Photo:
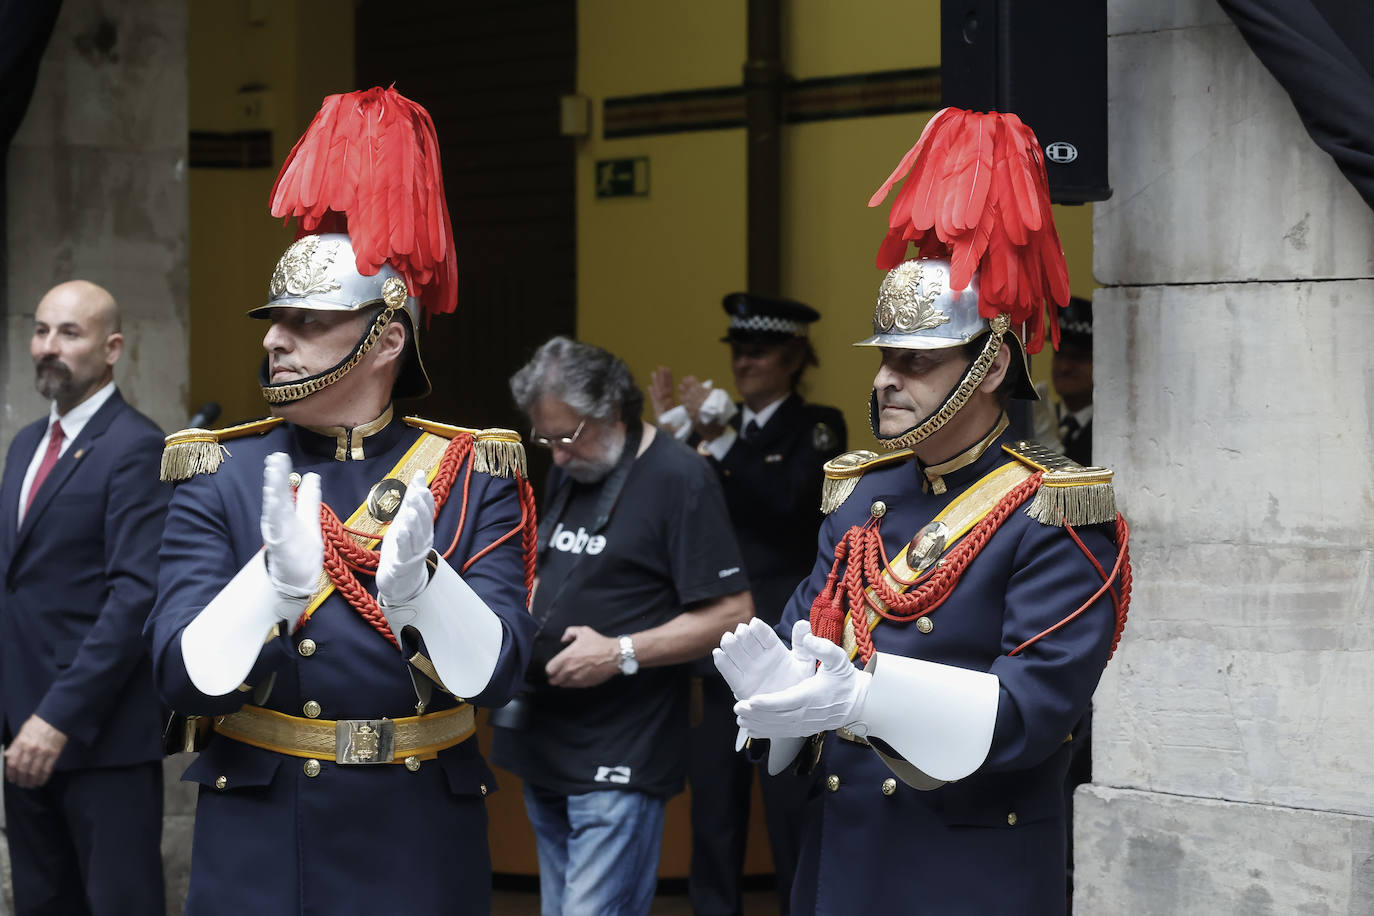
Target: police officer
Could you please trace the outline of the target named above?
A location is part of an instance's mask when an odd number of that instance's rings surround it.
[[[473,704],[501,705],[509,698],[526,666],[533,627],[525,610],[533,521],[518,435],[502,430],[474,431],[396,416],[391,399],[427,394],[429,386],[417,343],[424,303],[451,310],[452,233],[403,246],[351,205],[369,191],[384,198],[390,175],[368,173],[345,193],[339,186],[357,174],[334,169],[325,158],[308,175],[330,177],[308,200],[347,218],[349,234],[314,232],[344,222],[302,217],[303,235],[276,264],[266,305],[249,313],[268,321],[260,383],[274,417],[224,431],[188,430],[168,438],[163,476],[177,482],[164,537],[158,600],[148,626],[159,688],[168,701],[210,733],[208,743],[183,778],[200,785],[187,913],[382,912],[487,913],[490,884],[484,796],[496,786],[473,740]],[[293,165],[330,151],[329,141],[350,136],[365,149],[371,131],[392,138],[391,155],[415,153],[402,142],[413,137],[420,150],[408,168],[430,180],[439,173],[428,115],[391,89],[330,97],[280,177],[273,212],[292,212],[301,199],[291,185]],[[448,229],[440,183],[436,195],[409,208]]]
[[[1035,139],[1015,116],[944,110],[887,185],[912,167],[914,175],[958,175],[940,157],[962,160],[969,141],[990,151],[993,168],[1026,168],[1017,178],[1023,208],[990,189],[984,211],[925,214],[904,186],[879,266],[889,267],[873,313],[873,334],[858,344],[880,351],[870,404],[873,433],[890,453],[851,452],[827,464],[826,509],[815,567],[790,600],[776,631],[755,620],[723,638],[715,660],[739,701],[735,708],[752,754],[767,755],[770,772],[795,764],[815,768],[792,912],[890,912],[956,914],[1062,913],[1064,856],[1063,785],[1078,722],[1124,625],[1129,579],[1124,524],[1114,509],[1110,471],[1082,468],[1062,456],[1007,436],[1006,398],[1033,395],[1018,325],[1043,333],[1042,300],[1064,304],[1068,287]],[[995,239],[985,251],[959,233],[989,215],[979,237]],[[1007,265],[1042,282],[1029,289],[1005,282]],[[920,239],[921,259],[900,260],[912,238]],[[1033,218],[1009,231],[996,220]],[[948,194],[937,178],[931,197]]]
[[[741,292],[728,295],[721,302],[730,322],[722,342],[729,343],[734,383],[741,398],[727,423],[713,418],[705,403],[712,392],[693,375],[683,378],[677,390],[692,427],[691,440],[719,475],[751,585],[756,615],[770,624],[777,623],[787,599],[814,562],[814,538],[822,518],[819,510],[824,463],[846,449],[844,416],[834,407],[806,403],[798,392],[806,369],[818,363],[807,331],[821,317],[813,308],[793,300]],[[741,912],[740,883],[747,838],[753,765],[735,752],[734,696],[707,659],[699,668],[702,712],[691,743],[692,820],[693,842],[688,893],[697,916],[724,916]],[[761,781],[781,911],[787,913],[800,836],[805,781],[792,773]],[[660,415],[671,407],[671,371],[660,366],[650,388]]]

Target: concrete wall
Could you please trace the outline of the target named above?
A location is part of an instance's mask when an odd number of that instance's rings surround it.
[[[1303,130],[1289,100],[1215,4],[1116,0],[1109,6],[1111,200],[1096,206],[1094,236],[1097,389],[1095,459],[1118,470],[1118,497],[1134,528],[1135,598],[1126,637],[1098,692],[1094,732],[1094,785],[1081,789],[1076,802],[1076,913],[1353,914],[1374,911],[1374,735],[1369,728],[1369,698],[1374,692],[1374,487],[1368,463],[1374,448],[1374,368],[1367,341],[1374,282],[1374,215]]]
[[[121,303],[127,351],[114,372],[125,398],[168,430],[179,427],[186,420],[187,366],[186,4],[180,0],[65,0],[41,69],[32,105],[8,155],[8,268],[0,314],[0,449],[6,449],[16,430],[47,412],[47,404],[34,392],[32,364],[27,349],[34,307],[44,291],[59,282],[79,276],[107,286]],[[179,914],[189,848],[190,795],[173,782],[169,784],[165,846],[169,864],[169,896]],[[7,850],[0,848],[5,898],[10,888]],[[173,761],[168,773],[181,771]]]
[[[186,66],[185,4],[173,0],[103,3],[92,0],[66,0],[41,67],[34,98],[8,156],[8,273],[5,282],[3,365],[0,369],[0,447],[6,447],[16,429],[46,412],[46,405],[34,391],[27,347],[34,308],[45,290],[66,279],[85,278],[108,287],[122,306],[127,351],[114,373],[125,398],[166,428],[176,428],[185,421],[187,317]]]

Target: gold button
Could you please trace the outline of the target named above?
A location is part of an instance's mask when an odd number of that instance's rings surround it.
[[[924,616],[917,619],[916,626],[919,632],[923,634],[929,634],[933,629],[933,623],[929,617]]]
[[[1015,826],[1018,821],[1018,815],[1014,812],[1012,812],[1007,815],[1007,822],[1009,826]]]
[[[882,793],[886,796],[890,796],[894,794],[896,790],[896,780],[893,778],[888,778],[883,781],[881,788]]]
[[[488,787],[484,784],[479,784],[479,790],[481,795],[485,797],[488,793]]]
[[[214,784],[217,789],[222,790],[227,787],[227,777],[223,775],[219,775],[215,780]]]
[[[301,656],[306,657],[310,657],[316,652],[317,644],[311,638],[304,638],[298,645],[298,651]]]
[[[317,718],[321,713],[321,706],[317,701],[311,700],[307,700],[303,706],[303,712],[306,717],[311,718]]]
[[[300,486],[302,479],[301,475],[297,472],[292,471],[289,475],[289,483],[294,489]]]
[[[319,760],[311,758],[306,760],[303,766],[303,771],[306,776],[312,778],[318,776],[321,770],[321,765]]]
[[[826,785],[829,791],[833,792],[837,791],[840,785],[840,778],[836,775],[832,774],[827,777],[826,781]]]
[[[886,504],[880,500],[875,500],[871,505],[870,511],[873,518],[882,518],[887,510]]]
[[[421,762],[418,756],[412,755],[407,757],[406,756],[404,763],[407,769],[412,772],[420,770]]]

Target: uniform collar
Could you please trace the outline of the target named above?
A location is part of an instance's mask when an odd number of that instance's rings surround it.
[[[392,423],[394,412],[393,406],[389,403],[382,414],[372,421],[350,428],[338,426],[296,426],[297,437],[305,451],[322,456],[332,456],[335,461],[362,460],[385,452],[394,444],[404,428],[404,423]]]
[[[934,465],[920,465],[924,476],[923,489],[938,495],[945,493],[949,488],[961,486],[976,475],[987,472],[983,467],[997,457],[996,451],[988,461],[982,460],[1009,425],[1008,416],[1003,412],[990,431],[970,448],[950,459]]]
[[[791,395],[790,393],[778,399],[756,412],[746,405],[743,406],[741,418],[741,429],[751,420],[754,421],[760,429],[764,427]]]

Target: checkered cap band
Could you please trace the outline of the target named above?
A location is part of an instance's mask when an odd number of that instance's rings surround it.
[[[1065,333],[1086,336],[1092,336],[1093,332],[1093,326],[1091,321],[1072,321],[1060,320],[1060,330]]]
[[[806,336],[807,330],[806,323],[772,316],[758,316],[753,315],[744,317],[732,316],[730,326],[731,331],[781,333],[799,337]]]

